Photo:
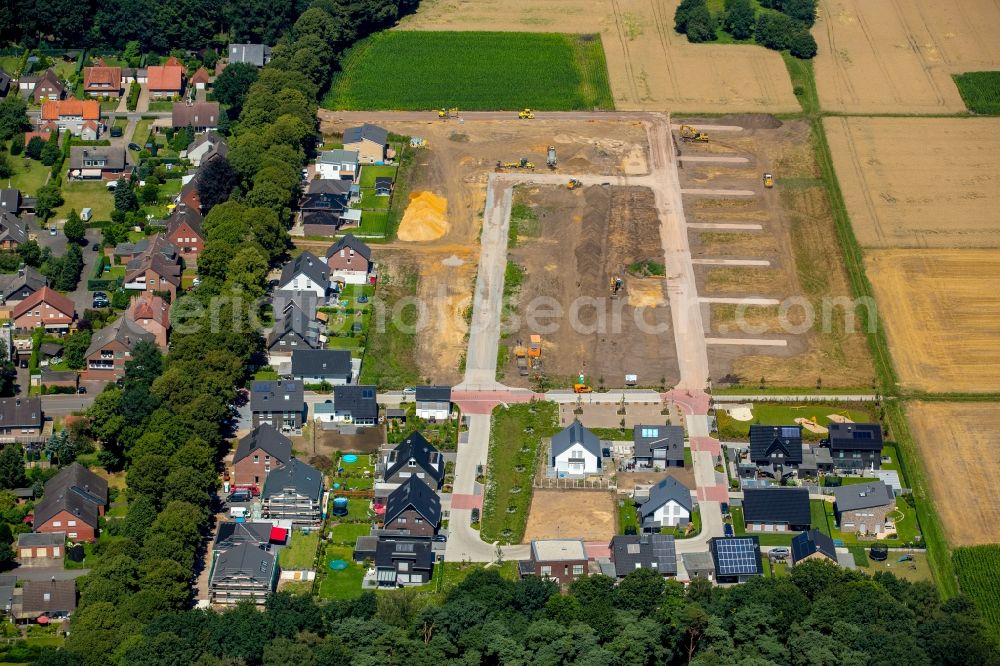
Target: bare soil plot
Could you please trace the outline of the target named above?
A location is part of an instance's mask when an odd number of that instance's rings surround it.
[[[525,269],[525,276],[517,300],[516,319],[511,322],[512,334],[503,342],[512,346],[518,339],[527,344],[531,333],[542,333],[542,371],[557,386],[566,386],[582,371],[593,386],[622,387],[625,374],[638,374],[640,384],[674,384],[680,379],[664,278],[638,278],[627,274],[627,268],[635,262],[650,261],[664,264],[658,217],[652,192],[646,188],[594,186],[574,191],[552,186],[527,189],[529,203],[537,210],[540,236],[523,241],[510,251],[511,260]],[[545,332],[526,317],[542,301],[562,308],[563,317],[536,320],[552,330]],[[529,378],[519,376],[512,357],[505,368],[505,383],[527,387]],[[624,289],[614,298],[608,285],[615,275],[624,279]]]
[[[665,414],[663,405],[658,402],[645,404],[641,403],[626,403],[625,414],[619,414],[620,404],[599,403],[593,404],[588,402],[589,396],[581,395],[578,403],[564,403],[559,406],[560,426],[567,426],[577,419],[587,428],[631,428],[636,425],[662,423],[669,417],[679,422],[682,420],[675,410],[667,409]],[[621,425],[621,420],[625,420],[625,426]],[[583,413],[576,414],[579,408]]]
[[[796,112],[800,110],[780,54],[752,45],[694,45],[673,31],[673,14],[680,0],[634,0],[626,4],[618,0],[549,0],[544,3],[517,0],[501,3],[484,0],[426,0],[414,14],[403,19],[398,27],[405,30],[476,30],[542,32],[599,33],[603,41],[615,108],[627,110],[680,110],[714,112],[749,111]],[[531,100],[524,100],[524,106],[532,106]]]
[[[944,3],[933,0],[891,0],[880,2],[865,0],[822,0],[820,8],[820,17],[813,31],[820,48],[814,67],[822,107],[826,110],[859,113],[945,113],[965,111],[965,106],[951,77],[953,73],[1000,69],[1000,7],[992,0],[956,0]]]
[[[1000,118],[834,118],[824,118],[827,137],[833,154],[834,164],[857,238],[866,247],[995,247],[1000,245],[1000,227],[997,223],[997,211],[1000,206]]]
[[[657,472],[651,471],[631,472],[617,472],[617,480],[618,492],[630,495],[636,486],[645,484],[654,485],[668,477],[673,477],[692,490],[696,485],[693,468],[689,466],[684,468],[672,468]]]
[[[1000,403],[937,403],[915,402],[908,405],[907,410],[912,430],[922,457],[937,509],[952,547],[1000,542],[1000,465],[996,465],[995,450],[996,433],[1000,430]],[[942,456],[942,447],[946,448],[947,454]]]
[[[615,533],[614,524],[615,507],[613,495],[609,491],[589,490],[551,490],[535,489],[523,540],[525,544],[536,539],[581,539],[585,541],[600,541],[609,542]]]
[[[995,287],[996,277],[1000,271],[1000,250],[883,250],[869,253],[866,258],[866,271],[874,287],[880,320],[886,329],[893,359],[902,385],[914,389],[943,392],[983,392],[1000,390],[1000,294]]]

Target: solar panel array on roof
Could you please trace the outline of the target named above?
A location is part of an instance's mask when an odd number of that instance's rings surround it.
[[[854,433],[854,439],[860,439],[869,440],[873,439],[873,432],[866,430],[861,430]]]
[[[362,398],[370,399],[375,397],[375,393],[374,389],[368,388],[362,388]]]
[[[781,429],[782,437],[789,437],[793,438],[798,437],[800,432],[798,427],[782,427]]]
[[[717,573],[724,576],[758,573],[754,540],[747,538],[736,538],[732,539],[721,540],[716,543],[716,550],[718,562]]]

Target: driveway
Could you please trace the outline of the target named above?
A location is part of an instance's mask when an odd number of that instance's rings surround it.
[[[9,572],[15,574],[18,581],[27,581],[72,580],[89,574],[90,569],[65,569],[61,567],[19,567]]]

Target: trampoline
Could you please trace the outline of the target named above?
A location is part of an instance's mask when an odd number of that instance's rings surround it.
[[[354,454],[347,454],[342,457],[342,461],[349,464],[356,463],[358,459],[358,456]]]
[[[336,571],[341,571],[345,570],[348,566],[348,562],[344,560],[340,559],[335,559],[330,561],[328,565],[331,570]]]

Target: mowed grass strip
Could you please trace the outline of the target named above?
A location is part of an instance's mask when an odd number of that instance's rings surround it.
[[[461,110],[518,110],[526,107],[539,110],[585,110],[614,108],[600,36],[547,33],[384,31],[360,42],[345,55],[341,72],[334,80],[323,104],[326,108],[346,110],[390,109],[395,110],[423,110],[457,107]]]
[[[953,75],[960,94],[968,109],[974,113],[988,115],[1000,115],[1000,71],[982,71]]]
[[[982,614],[994,639],[1000,642],[1000,578],[996,575],[1000,569],[1000,544],[956,548],[953,553],[953,560],[961,591],[972,599]]]

